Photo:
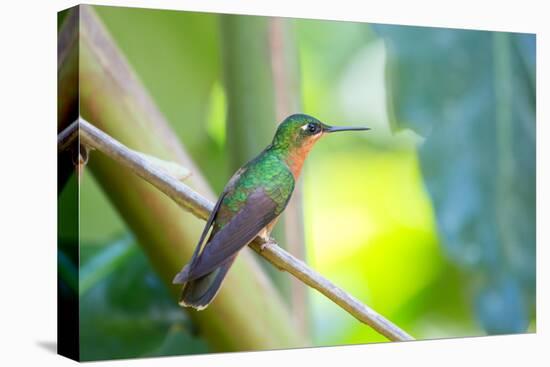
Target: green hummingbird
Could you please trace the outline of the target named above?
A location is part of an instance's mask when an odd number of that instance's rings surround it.
[[[364,127],[335,127],[326,125],[315,118],[304,114],[295,114],[286,118],[278,127],[271,144],[256,157],[243,166],[234,174],[225,187],[209,217],[190,261],[174,278],[173,284],[184,284],[179,303],[182,306],[202,310],[209,305],[217,294],[228,271],[240,250],[254,240],[259,235],[269,243],[269,235],[278,218],[285,208],[294,190],[295,183],[299,176],[305,159],[315,143],[325,134],[342,131],[359,130],[370,130]],[[211,228],[208,240],[204,241]]]

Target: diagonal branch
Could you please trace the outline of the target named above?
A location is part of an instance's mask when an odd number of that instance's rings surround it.
[[[100,151],[114,160],[130,169],[139,176],[154,186],[184,208],[199,218],[206,220],[214,205],[209,201],[141,156],[81,118],[78,122],[70,125],[66,130],[59,134],[58,145],[65,145],[67,140],[76,137],[75,130],[79,129],[80,143]],[[278,268],[288,272],[304,283],[320,292],[360,321],[370,326],[378,332],[393,341],[401,341],[414,340],[411,336],[394,324],[340,288],[275,244],[268,244],[263,250],[259,249],[264,242],[259,237],[249,245],[252,249]]]

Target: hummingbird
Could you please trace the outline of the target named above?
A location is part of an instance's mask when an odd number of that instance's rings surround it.
[[[370,129],[365,127],[338,127],[326,125],[315,118],[305,114],[292,114],[279,124],[272,142],[261,153],[243,166],[231,177],[217,201],[207,221],[191,259],[173,279],[173,284],[184,284],[179,302],[181,306],[202,310],[211,303],[219,291],[223,281],[240,250],[259,236],[266,241],[262,248],[271,242],[270,233],[290,199],[306,158],[315,143],[324,135],[335,132]]]

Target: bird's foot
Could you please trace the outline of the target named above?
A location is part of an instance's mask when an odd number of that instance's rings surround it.
[[[262,251],[267,247],[276,244],[274,239],[270,237],[266,238],[261,238],[264,240],[264,244],[263,242],[260,247],[260,251]]]

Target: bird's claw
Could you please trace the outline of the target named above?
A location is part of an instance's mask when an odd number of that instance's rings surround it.
[[[275,242],[272,238],[268,238],[264,240],[265,242],[261,244],[260,249],[260,251],[262,251],[267,247],[275,244]]]

